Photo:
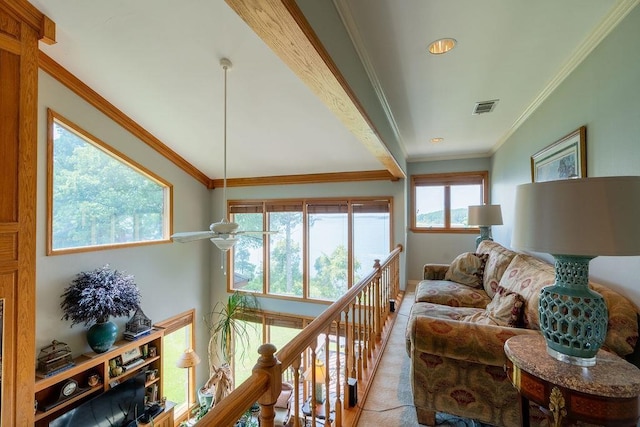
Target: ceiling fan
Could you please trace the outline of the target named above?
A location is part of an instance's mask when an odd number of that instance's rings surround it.
[[[207,231],[184,232],[174,233],[171,237],[177,242],[183,243],[188,242],[205,239],[210,239],[221,251],[226,252],[233,247],[238,240],[237,236],[243,234],[272,234],[277,233],[272,231],[256,231],[238,230],[239,226],[237,223],[229,221],[224,217],[220,222],[212,223]],[[220,62],[224,72],[224,118],[223,122],[224,146],[223,153],[224,165],[223,170],[224,174],[223,185],[223,205],[226,209],[227,201],[226,193],[227,181],[227,72],[232,66],[231,60],[223,57]]]

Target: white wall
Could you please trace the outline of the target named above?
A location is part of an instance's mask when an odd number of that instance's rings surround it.
[[[530,182],[530,156],[544,147],[583,125],[587,126],[587,176],[640,175],[640,50],[637,46],[640,41],[640,8],[636,7],[560,86],[520,128],[497,151],[492,160],[492,183],[493,203],[501,203],[505,225],[494,229],[493,238],[509,247],[514,223],[514,203],[515,187],[519,184]],[[640,307],[640,284],[637,276],[640,271],[640,257],[598,257],[591,262],[590,271],[592,280],[608,285],[629,297]],[[537,254],[546,259],[551,259],[547,254]]]
[[[424,263],[449,263],[458,255],[464,252],[474,251],[476,234],[419,233],[408,231],[407,246],[407,271],[408,281],[413,283],[422,279]],[[416,162],[408,163],[408,169],[409,175],[457,172],[483,171],[490,169],[490,158],[473,158],[471,159],[422,162]],[[412,207],[408,206],[406,221],[407,231],[411,224],[410,211]],[[408,205],[410,202],[410,177],[407,182]],[[494,235],[495,229],[500,227],[492,227]],[[491,202],[494,202],[490,193]],[[490,174],[490,183],[492,178]]]
[[[197,350],[206,355],[207,331],[201,320],[203,313],[208,311],[210,296],[208,284],[211,249],[207,241],[188,245],[172,243],[62,255],[46,256],[46,145],[47,107],[51,109],[173,184],[174,190],[174,230],[198,230],[211,218],[210,191],[201,184],[74,94],[46,73],[39,71],[38,139],[38,178],[36,294],[36,349],[46,346],[54,339],[69,343],[75,356],[90,350],[85,339],[85,327],[79,324],[70,329],[70,322],[61,320],[63,313],[60,307],[62,292],[79,272],[94,269],[108,263],[113,268],[134,275],[142,296],[142,310],[154,321],[159,321],[192,308],[196,308],[198,340]],[[206,367],[197,371],[201,383],[206,377]],[[113,319],[123,329],[128,318]]]

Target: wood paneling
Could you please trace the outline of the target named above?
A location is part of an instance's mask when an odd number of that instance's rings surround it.
[[[4,303],[4,315],[2,391],[2,411],[0,417],[2,426],[24,426],[33,425],[34,417],[35,323],[35,267],[37,120],[38,39],[53,40],[54,24],[25,0],[0,0],[0,130],[0,216],[0,296]]]
[[[237,178],[227,179],[227,187],[261,186],[270,185],[316,184],[317,183],[328,183],[362,181],[373,181],[388,180],[395,181],[399,180],[386,170],[381,170],[377,171],[348,172],[336,173],[305,174],[297,175],[287,175],[266,177],[246,178]],[[209,188],[221,188],[223,185],[223,179],[216,179],[211,181]]]
[[[2,173],[0,179],[0,222],[16,222],[18,209],[17,187],[18,183],[18,146],[17,141],[19,128],[18,124],[19,94],[18,90],[20,77],[19,72],[20,56],[5,50],[0,50],[0,110],[6,119],[2,118],[2,132],[0,132],[0,158],[2,158]]]
[[[8,263],[18,261],[17,235],[17,231],[13,233],[0,233],[0,266],[4,265]]]

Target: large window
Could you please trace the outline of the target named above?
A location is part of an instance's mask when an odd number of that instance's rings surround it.
[[[468,227],[468,206],[486,204],[488,200],[488,175],[486,171],[476,172],[423,175],[415,175],[411,177],[412,206],[411,231],[428,232],[477,232],[477,227]]]
[[[170,230],[171,185],[106,144],[49,110],[48,115],[48,215],[47,254],[73,252],[98,248],[147,243],[169,240]]]
[[[288,343],[307,325],[308,321],[299,317],[291,317],[285,315],[262,312],[263,313],[246,316],[246,330],[250,337],[250,346],[242,351],[235,351],[233,356],[232,365],[234,376],[234,383],[236,387],[248,378],[252,372],[252,368],[256,365],[259,355],[257,351],[259,346],[268,342],[276,346],[277,351],[281,349]],[[236,340],[234,336],[234,344]]]
[[[162,388],[167,399],[175,403],[174,416],[176,420],[186,418],[189,414],[189,409],[196,403],[195,388],[195,368],[177,368],[176,363],[186,349],[195,349],[195,337],[194,324],[195,310],[190,310],[154,325],[165,329],[162,348]],[[205,366],[207,361],[203,359]],[[201,351],[199,355],[203,356]]]
[[[375,259],[385,259],[391,248],[391,198],[375,199],[352,199],[338,200],[330,199],[259,201],[229,201],[230,216],[245,230],[270,230],[278,233],[261,236],[253,234],[241,236],[234,248],[232,259],[233,283],[229,286],[234,290],[242,290],[281,296],[334,301],[372,269]]]

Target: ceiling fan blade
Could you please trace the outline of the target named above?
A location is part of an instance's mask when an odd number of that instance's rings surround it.
[[[279,232],[277,231],[258,231],[244,230],[240,230],[233,233],[231,234],[276,234]]]
[[[171,237],[174,241],[182,243],[205,239],[209,239],[215,235],[212,231],[198,231],[196,232],[188,232],[174,233]]]

